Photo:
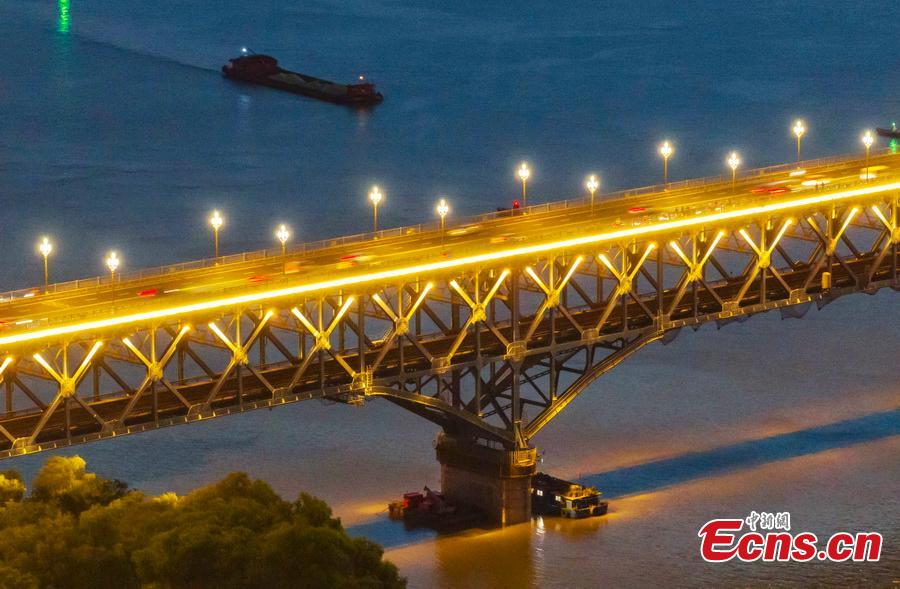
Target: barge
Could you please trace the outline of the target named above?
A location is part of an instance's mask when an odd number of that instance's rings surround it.
[[[405,493],[401,500],[390,502],[388,508],[390,519],[403,521],[407,528],[425,527],[444,533],[456,532],[469,528],[484,524],[485,520],[484,515],[479,511],[463,506],[456,505],[448,501],[441,492],[430,489],[426,486],[422,492],[415,492]]]
[[[570,518],[582,518],[605,515],[608,510],[608,502],[600,500],[601,493],[595,487],[588,487],[560,479],[544,473],[537,473],[532,480],[532,512],[536,515],[558,516]]]
[[[900,139],[900,129],[897,128],[896,122],[892,123],[892,124],[890,129],[882,128],[876,128],[876,131],[879,136],[885,137],[893,139]]]
[[[374,84],[367,82],[360,75],[360,82],[352,84],[342,84],[287,70],[280,67],[277,60],[273,57],[261,54],[248,54],[229,60],[222,68],[222,73],[226,78],[270,87],[335,103],[353,106],[370,106],[383,102],[383,95],[375,90]]]

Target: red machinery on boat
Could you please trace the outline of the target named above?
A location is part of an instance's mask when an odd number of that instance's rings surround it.
[[[270,56],[252,53],[229,60],[222,68],[223,75],[228,78],[267,86],[311,97],[341,104],[357,106],[367,106],[382,103],[383,95],[375,90],[374,84],[367,82],[360,75],[360,82],[355,84],[341,84],[286,70],[280,67],[276,59]]]
[[[412,492],[404,494],[402,500],[394,501],[389,504],[389,518],[403,521],[409,527],[425,527],[433,529],[439,532],[450,532],[457,531],[484,523],[484,516],[476,510],[463,506],[456,505],[448,501],[440,491],[431,490],[426,486],[422,492]]]

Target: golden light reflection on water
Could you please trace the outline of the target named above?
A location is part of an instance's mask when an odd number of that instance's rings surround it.
[[[341,518],[345,525],[351,525],[363,521],[367,521],[374,517],[380,517],[387,513],[387,504],[395,498],[387,496],[376,501],[345,503],[341,505]]]
[[[886,541],[900,539],[900,530],[895,522],[900,521],[900,501],[891,493],[900,477],[900,464],[883,459],[900,451],[900,435],[878,441],[806,455],[614,500],[608,517],[579,520],[536,518],[533,522],[501,530],[446,537],[389,551],[386,555],[409,579],[409,588],[430,587],[446,589],[535,587],[736,586],[768,585],[776,581],[792,586],[859,584],[879,587],[900,564],[897,555],[882,554],[882,562],[809,566],[803,563],[781,565],[776,569],[760,563],[734,563],[719,567],[703,563],[698,554],[697,529],[710,518],[744,516],[751,509],[786,510],[792,512],[792,525],[824,535],[842,528],[857,530],[873,528],[885,534]]]
[[[640,440],[630,440],[631,446],[606,446],[602,453],[583,453],[573,460],[566,461],[563,467],[555,466],[555,474],[573,480],[581,479],[585,474],[595,474],[642,465],[651,462],[676,458],[690,452],[699,452],[730,444],[762,440],[827,425],[836,421],[853,419],[881,411],[889,411],[897,407],[898,392],[878,387],[866,391],[859,384],[852,395],[835,399],[823,405],[805,404],[800,407],[780,408],[776,411],[762,414],[751,421],[729,423],[729,427],[713,432],[705,430],[679,432],[679,440],[667,435],[653,436],[653,432],[644,432]]]

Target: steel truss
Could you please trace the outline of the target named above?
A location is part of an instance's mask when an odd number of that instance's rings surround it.
[[[787,316],[801,316],[813,303],[821,307],[842,295],[898,287],[898,202],[896,193],[794,212],[794,216],[731,219],[720,226],[696,227],[687,232],[650,234],[637,241],[611,243],[477,267],[346,292],[321,292],[317,297],[277,302],[277,308],[253,306],[207,316],[185,317],[183,323],[155,322],[119,333],[87,334],[26,349],[12,349],[0,356],[5,411],[0,414],[0,457],[13,456],[315,398],[354,404],[377,395],[440,425],[448,433],[478,438],[519,450],[595,380],[652,341],[669,341],[681,329],[715,321],[720,325],[778,308]]]

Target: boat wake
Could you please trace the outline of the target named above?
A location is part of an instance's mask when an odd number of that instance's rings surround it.
[[[82,43],[124,52],[138,57],[149,58],[182,66],[206,71],[217,72],[223,55],[234,52],[234,45],[217,47],[209,46],[198,46],[197,38],[178,28],[152,25],[132,19],[94,16],[81,10],[69,16],[69,11],[64,14],[56,7],[48,4],[17,3],[0,6],[0,14],[15,16],[40,23],[46,29]]]

